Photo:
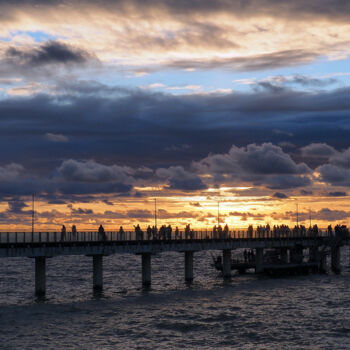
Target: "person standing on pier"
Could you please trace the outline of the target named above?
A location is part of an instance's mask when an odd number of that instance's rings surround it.
[[[107,238],[105,231],[102,225],[100,225],[98,231],[99,240],[105,241]]]
[[[223,226],[219,225],[217,230],[218,232],[218,236],[221,240],[223,237],[223,232],[222,227]]]
[[[120,226],[119,233],[119,239],[121,240],[125,240],[125,231],[124,231],[122,226]]]
[[[72,238],[75,240],[77,236],[77,230],[75,225],[72,225]]]
[[[150,225],[147,227],[146,233],[147,235],[147,239],[150,240],[152,235],[152,229]]]
[[[229,228],[227,224],[224,226],[223,234],[224,232],[224,238],[229,238]]]
[[[168,225],[166,229],[166,232],[167,240],[171,240],[172,229],[171,225]]]
[[[178,239],[179,237],[179,230],[177,226],[176,225],[175,234],[175,239]]]
[[[62,225],[61,232],[61,241],[64,241],[66,238],[66,229],[65,225]]]

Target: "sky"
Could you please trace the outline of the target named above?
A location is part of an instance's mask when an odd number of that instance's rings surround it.
[[[26,0],[0,1],[0,230],[25,230],[31,227],[31,199],[34,192],[36,226],[38,230],[58,230],[63,223],[68,227],[75,223],[79,229],[96,229],[100,223],[110,230],[117,230],[121,225],[130,229],[138,223],[145,227],[154,223],[156,197],[158,223],[182,227],[189,223],[197,229],[211,228],[219,221],[235,229],[267,224],[295,224],[297,205],[299,221],[308,226],[311,221],[322,227],[332,224],[350,224],[350,46],[350,3],[340,0],[287,1],[265,0],[230,1],[168,0],[106,0],[92,1]]]

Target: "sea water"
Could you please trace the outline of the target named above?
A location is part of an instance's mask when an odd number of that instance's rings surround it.
[[[331,273],[275,278],[248,273],[244,275],[234,275],[230,282],[224,282],[219,272],[211,266],[212,260],[210,252],[196,252],[194,260],[194,283],[188,286],[184,281],[184,253],[163,253],[152,256],[152,287],[146,290],[141,287],[141,257],[134,255],[114,255],[104,258],[104,292],[96,294],[92,290],[92,258],[81,256],[63,256],[47,259],[47,296],[43,299],[37,299],[34,295],[34,260],[29,258],[18,258],[0,259],[0,349],[87,349],[91,350],[116,349],[341,349],[350,349],[350,269],[348,248],[342,248],[342,274],[336,275]]]

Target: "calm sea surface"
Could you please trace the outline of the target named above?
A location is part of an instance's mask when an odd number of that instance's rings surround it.
[[[0,259],[0,349],[174,349],[178,348],[187,349],[350,349],[350,269],[348,248],[342,248],[342,275],[314,275],[279,278],[258,277],[251,274],[233,277],[231,282],[223,282],[222,278],[210,265],[211,261],[210,252],[199,252],[195,254],[195,281],[189,288],[183,281],[183,253],[163,253],[152,257],[152,288],[148,291],[140,289],[141,271],[140,256],[124,255],[114,255],[104,259],[104,293],[96,296],[92,291],[92,263],[89,257],[57,257],[47,260],[47,296],[45,300],[37,300],[34,296],[34,261],[30,259]]]

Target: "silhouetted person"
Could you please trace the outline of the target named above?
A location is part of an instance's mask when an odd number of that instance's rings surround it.
[[[122,226],[120,226],[119,233],[119,239],[121,240],[125,240],[125,232]]]
[[[227,224],[226,224],[223,231],[224,235],[224,238],[228,238],[229,236],[229,228]]]
[[[77,230],[75,225],[73,225],[72,228],[72,235],[73,239],[76,239],[77,235]]]
[[[152,235],[152,227],[151,229],[150,224],[147,228],[146,232],[147,236],[147,239],[150,240]]]
[[[65,225],[62,225],[61,232],[61,241],[64,241],[66,238],[66,229]]]
[[[175,234],[175,239],[178,239],[179,237],[179,230],[177,226],[176,225]]]
[[[223,238],[223,231],[221,225],[219,225],[218,228],[218,236],[220,239]]]
[[[171,225],[168,225],[166,228],[166,232],[167,240],[171,240],[172,229]]]
[[[249,225],[247,232],[248,238],[252,238],[253,236],[253,226],[251,225]]]
[[[217,229],[216,225],[214,225],[213,230],[212,238],[214,238],[214,239],[218,238],[217,233]]]
[[[188,239],[190,235],[190,230],[191,232],[190,228],[190,224],[188,224],[187,226],[186,224],[185,233],[185,239]]]
[[[333,234],[332,226],[330,224],[327,229],[328,236],[332,236]]]
[[[98,230],[98,234],[99,240],[105,241],[107,238],[105,231],[102,225],[100,225]]]

